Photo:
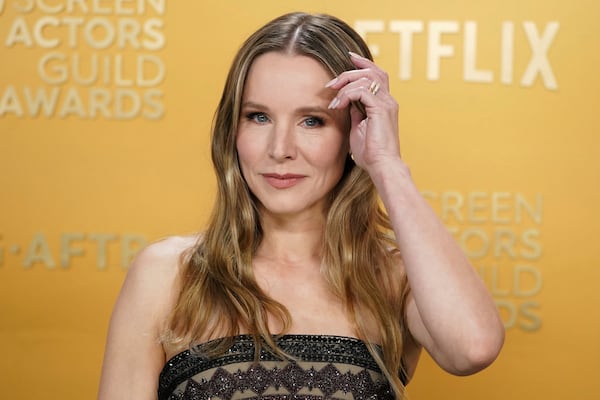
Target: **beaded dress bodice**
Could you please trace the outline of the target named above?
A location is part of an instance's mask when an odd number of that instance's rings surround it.
[[[158,400],[247,399],[285,400],[356,399],[393,399],[394,395],[387,381],[370,353],[365,343],[358,339],[346,337],[321,335],[285,335],[276,340],[277,345],[287,354],[294,357],[295,361],[283,360],[262,348],[259,360],[255,362],[255,348],[251,335],[240,335],[233,338],[233,343],[223,355],[208,359],[202,356],[202,343],[192,351],[187,350],[176,355],[167,362],[159,377]]]

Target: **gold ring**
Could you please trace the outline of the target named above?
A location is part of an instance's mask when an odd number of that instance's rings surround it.
[[[373,95],[376,95],[378,92],[380,88],[380,86],[379,82],[373,80],[368,89]]]

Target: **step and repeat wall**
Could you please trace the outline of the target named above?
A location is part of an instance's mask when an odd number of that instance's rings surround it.
[[[506,344],[497,362],[481,373],[464,379],[447,375],[425,354],[409,390],[411,399],[596,399],[600,389],[597,377],[600,345],[598,233],[600,194],[600,23],[600,3],[594,0],[552,1],[529,0],[385,1],[306,1],[27,0],[0,0],[0,349],[0,385],[3,399],[82,399],[95,398],[110,313],[132,257],[145,244],[173,234],[190,234],[202,228],[210,211],[215,188],[208,147],[210,125],[229,64],[243,39],[266,21],[285,12],[297,10],[332,13],[349,22],[367,39],[378,63],[389,72],[392,91],[400,104],[401,147],[421,190],[470,258],[493,294],[507,329]]]

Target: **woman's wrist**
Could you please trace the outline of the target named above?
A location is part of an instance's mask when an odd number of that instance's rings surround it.
[[[403,186],[408,182],[412,183],[412,179],[409,166],[399,157],[379,162],[368,169],[368,172],[379,192],[384,191],[389,185],[396,186],[400,185]]]

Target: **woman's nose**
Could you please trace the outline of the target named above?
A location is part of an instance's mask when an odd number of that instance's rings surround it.
[[[296,140],[294,128],[289,124],[279,123],[273,125],[273,129],[269,151],[269,155],[273,158],[278,160],[295,159],[297,154]]]

